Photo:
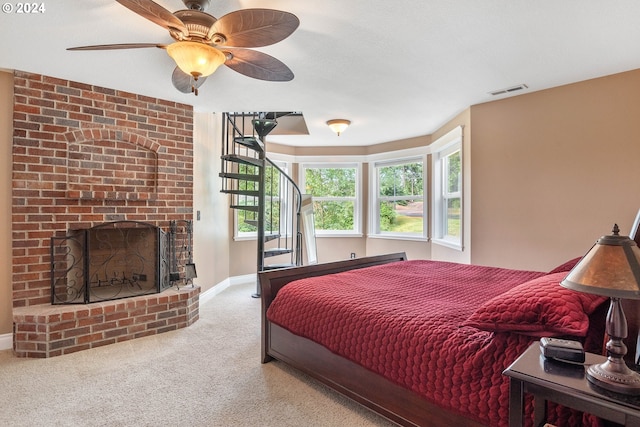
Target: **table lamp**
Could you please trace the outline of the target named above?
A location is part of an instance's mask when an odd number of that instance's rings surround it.
[[[635,242],[626,236],[619,236],[619,226],[615,223],[612,235],[602,236],[570,272],[560,284],[564,287],[578,291],[610,297],[610,305],[606,319],[606,332],[609,338],[606,344],[607,359],[604,363],[588,366],[586,378],[593,384],[607,390],[630,395],[640,395],[640,375],[628,367],[624,360],[628,348],[623,341],[627,336],[627,321],[622,308],[620,299],[640,299],[640,249]]]

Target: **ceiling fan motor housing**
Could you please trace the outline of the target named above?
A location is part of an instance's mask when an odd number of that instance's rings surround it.
[[[195,10],[204,11],[210,4],[210,0],[183,0],[183,2],[188,9]]]
[[[206,37],[212,25],[216,22],[216,18],[206,13],[195,10],[183,10],[174,12],[174,15],[182,21],[189,31],[189,36],[186,38],[193,41],[203,41]]]

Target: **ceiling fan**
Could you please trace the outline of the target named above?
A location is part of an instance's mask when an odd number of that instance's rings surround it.
[[[218,19],[203,11],[209,4],[211,0],[182,0],[187,8],[173,13],[151,0],[115,0],[121,4],[141,16],[168,30],[170,35],[176,41],[170,44],[150,43],[135,43],[96,45],[67,48],[72,51],[85,50],[102,50],[148,48],[164,48],[177,64],[172,75],[173,85],[181,92],[198,94],[198,89],[207,77],[223,64],[235,71],[246,76],[267,81],[291,81],[295,75],[284,63],[269,55],[249,48],[268,46],[286,38],[294,32],[299,25],[299,19],[289,12],[267,9],[247,9],[235,11],[225,15]]]

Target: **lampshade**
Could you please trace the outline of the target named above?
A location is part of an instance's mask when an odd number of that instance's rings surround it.
[[[609,338],[606,345],[607,359],[604,363],[589,366],[585,375],[589,382],[606,390],[625,394],[640,395],[640,375],[628,367],[624,360],[627,350],[624,340],[627,336],[627,322],[620,299],[640,299],[640,250],[635,242],[628,237],[619,235],[619,229],[616,223],[612,235],[601,237],[589,251],[569,273],[561,283],[563,287],[583,292],[601,295],[610,297],[610,305],[606,320],[606,333]]]
[[[180,41],[171,44],[166,47],[167,52],[181,70],[197,79],[202,76],[208,76],[215,72],[217,68],[225,62],[226,58],[225,54],[212,46],[200,42]]]
[[[611,235],[601,237],[562,282],[561,286],[583,292],[626,299],[640,299],[640,249],[635,242],[628,237],[619,235],[619,230],[616,224]]]
[[[334,119],[326,122],[329,127],[333,131],[339,136],[343,131],[347,129],[351,122],[349,120],[343,119]]]

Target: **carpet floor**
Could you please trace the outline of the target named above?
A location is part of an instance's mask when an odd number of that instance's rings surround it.
[[[0,352],[0,425],[5,426],[246,426],[374,426],[387,427],[393,424],[317,382],[279,362],[260,364],[260,300],[249,297],[256,285],[235,285],[226,289],[200,306],[200,319],[189,328],[48,359],[15,358],[10,350]]]

